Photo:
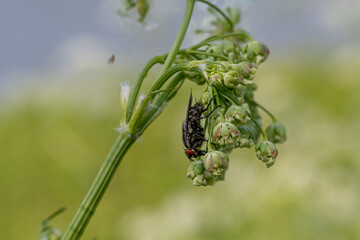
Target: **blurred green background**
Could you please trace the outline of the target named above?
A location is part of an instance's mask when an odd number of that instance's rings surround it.
[[[288,141],[278,146],[279,154],[276,164],[268,170],[256,157],[253,148],[234,150],[230,156],[230,166],[224,182],[219,182],[213,187],[194,187],[185,177],[189,163],[183,152],[181,136],[181,124],[184,119],[190,88],[197,97],[203,88],[187,82],[177,96],[127,153],[82,239],[178,240],[189,239],[236,239],[259,240],[318,239],[325,240],[360,239],[360,163],[359,159],[360,111],[360,62],[358,45],[340,45],[330,51],[319,51],[314,43],[302,42],[306,47],[293,47],[290,51],[274,52],[260,68],[255,79],[259,88],[256,94],[257,100],[273,112],[288,129]],[[125,56],[113,65],[106,64],[106,57],[94,63],[85,62],[89,55],[74,53],[68,65],[42,71],[24,73],[22,77],[33,81],[13,84],[10,95],[2,96],[0,104],[0,239],[37,239],[42,220],[61,207],[66,206],[68,210],[52,221],[51,225],[65,230],[83,198],[117,135],[115,130],[121,117],[119,94],[119,82],[134,79],[142,64],[148,58],[128,63],[132,67],[124,66]],[[145,85],[149,86],[156,73],[156,68],[149,76]],[[271,120],[263,115],[265,125]],[[140,48],[152,48],[144,45]]]

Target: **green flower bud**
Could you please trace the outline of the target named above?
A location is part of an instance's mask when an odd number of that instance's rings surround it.
[[[274,143],[283,143],[287,138],[286,133],[286,129],[283,124],[276,122],[274,123],[271,124],[271,125],[267,127],[266,132],[269,140]]]
[[[271,167],[275,162],[275,160],[278,154],[278,151],[274,143],[273,143],[269,141],[263,141],[259,143],[255,146],[256,155],[258,158],[260,160],[265,163],[266,163],[267,167]]]
[[[236,47],[234,43],[233,42],[224,40],[220,46],[221,46],[222,50],[225,55],[229,54],[230,52],[234,52]]]
[[[234,88],[240,84],[239,74],[235,71],[230,71],[223,74],[223,82],[226,87],[230,88]]]
[[[196,71],[183,71],[183,74],[184,72],[186,78],[200,85],[204,84],[206,81],[203,74],[200,73]]]
[[[213,136],[214,142],[213,142],[218,149],[227,151],[229,152],[234,148],[238,147],[240,144],[240,132],[236,126],[230,122],[225,121],[227,122],[221,122],[216,125],[213,130]]]
[[[147,0],[137,0],[136,2],[136,6],[139,16],[139,22],[143,22],[143,21],[145,18],[147,14],[149,8],[149,4],[148,4]]]
[[[236,96],[241,98],[244,97],[245,91],[246,90],[246,86],[243,85],[239,85],[234,88],[234,93]]]
[[[236,125],[244,124],[250,120],[249,116],[247,114],[248,109],[247,109],[243,106],[239,106],[233,105],[229,107],[225,115],[225,119],[230,122]]]
[[[228,55],[229,60],[232,62],[238,62],[238,57],[234,52],[230,52]]]
[[[213,124],[216,126],[218,123],[223,122],[225,121],[224,112],[225,114],[225,109],[223,108],[218,108],[214,114],[214,117],[215,115],[213,122],[214,120]]]
[[[223,76],[219,73],[213,73],[215,74],[211,74],[209,80],[210,84],[215,87],[222,87],[223,85]]]
[[[204,167],[203,162],[200,160],[199,160],[189,165],[187,172],[187,178],[191,179],[194,186],[201,186],[214,185],[215,181],[215,178],[209,172],[208,173]]]
[[[203,161],[205,169],[210,173],[215,176],[222,176],[228,167],[228,163],[229,159],[227,154],[223,152],[219,151],[208,152],[204,157],[204,161]]]
[[[206,49],[206,50],[207,53],[211,53],[219,55],[222,55],[222,47],[218,45],[212,45],[210,46]]]
[[[240,139],[240,146],[238,147],[242,148],[244,147],[246,148],[250,148],[255,144],[256,138],[255,132],[250,127],[246,126],[240,126],[238,128],[241,134]]]
[[[257,70],[254,64],[251,63],[246,61],[239,62],[236,66],[241,76],[246,79],[251,80],[254,78],[254,74],[255,75]]]
[[[244,45],[243,52],[245,53],[246,57],[249,61],[254,62],[257,64],[259,64],[265,61],[269,55],[269,51],[268,47],[264,44],[260,42],[256,41],[252,41]]]
[[[208,104],[210,100],[211,99],[210,94],[207,90],[206,92],[203,92],[200,97],[200,101],[204,106],[208,105]]]

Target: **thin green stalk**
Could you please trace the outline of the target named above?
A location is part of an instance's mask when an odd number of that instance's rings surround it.
[[[267,135],[266,134],[256,120],[252,115],[250,112],[246,111],[247,114],[254,123],[258,129],[261,133],[263,137],[264,140],[268,140],[267,137]]]
[[[220,94],[223,96],[233,104],[236,105],[240,105],[240,103],[238,99],[239,98],[237,98],[233,95],[228,93],[225,91],[219,91],[219,95]]]
[[[233,22],[231,20],[223,11],[213,4],[205,0],[196,0],[198,1],[206,4],[213,9],[223,16],[223,17],[228,23],[230,27],[230,30],[232,33],[233,29]]]
[[[242,33],[229,33],[231,34],[218,35],[210,37],[204,40],[198,44],[195,45],[190,48],[191,49],[197,49],[203,46],[209,44],[207,43],[211,42],[218,40],[223,39],[230,37],[239,36],[247,38],[250,41],[252,41],[252,39],[249,35]]]
[[[261,105],[255,101],[253,100],[249,100],[251,99],[246,98],[246,100],[251,102],[257,106],[270,116],[270,117],[272,120],[272,122],[276,122],[277,121],[275,117],[271,112]]]
[[[154,83],[150,90],[151,92],[154,91],[159,90],[163,85],[171,76],[180,71],[186,70],[188,68],[188,64],[186,63],[179,63],[169,68],[161,75],[159,77]]]
[[[166,54],[161,56],[156,56],[151,59],[148,62],[138,76],[136,80],[135,84],[131,90],[131,91],[127,108],[126,120],[127,124],[129,122],[132,115],[133,110],[136,104],[139,93],[139,91],[144,79],[146,76],[149,70],[155,65],[164,61],[164,57],[168,54]]]
[[[230,61],[229,60],[229,58],[221,55],[210,53],[209,53],[202,51],[190,50],[185,51],[188,53],[195,54],[200,54],[204,55],[211,56],[219,58],[226,60]]]

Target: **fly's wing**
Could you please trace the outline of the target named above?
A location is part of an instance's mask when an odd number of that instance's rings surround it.
[[[189,113],[192,103],[192,92],[190,92],[190,94],[188,106],[186,115],[186,119],[184,123],[183,124],[182,128],[183,134],[183,142],[185,147],[190,148],[190,146],[188,138],[189,129],[188,128],[189,124],[188,123],[189,117]]]
[[[187,134],[186,125],[184,121],[182,128],[182,131],[183,143],[185,147],[190,148]]]
[[[190,92],[190,96],[187,110],[186,119],[185,123],[186,133],[188,130],[188,125],[189,113],[192,103],[192,92]]]

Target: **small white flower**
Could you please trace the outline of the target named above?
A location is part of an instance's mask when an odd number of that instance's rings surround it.
[[[127,104],[128,102],[131,89],[129,82],[121,82],[120,85],[120,97],[121,105],[124,110],[126,110]]]
[[[137,104],[140,105],[142,101],[143,101],[146,96],[143,92],[142,92],[139,97],[138,100]]]

